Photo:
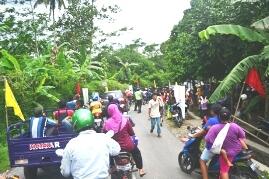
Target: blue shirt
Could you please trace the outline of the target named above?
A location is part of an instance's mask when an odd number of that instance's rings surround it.
[[[204,130],[208,131],[210,127],[216,124],[219,124],[220,122],[218,116],[216,115],[217,116],[210,117],[207,121],[205,125],[203,127]]]
[[[204,130],[208,131],[210,127],[211,127],[216,124],[220,124],[220,122],[218,116],[216,115],[217,116],[210,117],[207,121],[205,125],[203,127]],[[210,150],[212,146],[213,145],[207,142],[206,143],[206,147],[209,151]]]

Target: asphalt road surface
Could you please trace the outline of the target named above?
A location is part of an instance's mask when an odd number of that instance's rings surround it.
[[[147,106],[146,104],[143,108],[142,113],[139,114],[135,112],[130,112],[131,115],[136,125],[135,128],[135,132],[139,139],[139,143],[138,146],[142,154],[144,165],[145,170],[147,174],[142,178],[145,179],[191,179],[197,178],[197,176],[187,175],[181,171],[177,161],[177,157],[182,148],[183,148],[183,144],[164,126],[161,128],[162,132],[161,134],[161,138],[158,138],[156,128],[153,133],[150,133],[150,121],[148,117]],[[141,178],[137,175],[136,173],[136,178]]]
[[[157,137],[156,128],[153,134],[150,133],[150,122],[148,118],[147,110],[147,106],[143,106],[142,113],[138,114],[138,113],[131,111],[130,114],[136,125],[135,128],[135,132],[139,139],[139,143],[138,146],[141,151],[143,159],[144,165],[145,170],[147,174],[142,179],[196,179],[199,178],[195,175],[187,175],[181,171],[177,161],[177,157],[183,146],[183,145],[164,125],[162,128],[162,137],[160,138]],[[39,169],[39,174],[37,179],[62,179],[59,173],[56,172],[52,169],[44,171]],[[23,168],[13,168],[12,173],[20,176],[20,179],[24,179],[23,172]],[[134,172],[134,178],[140,178],[138,174]]]

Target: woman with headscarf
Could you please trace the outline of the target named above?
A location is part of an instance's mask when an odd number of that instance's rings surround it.
[[[110,104],[108,108],[108,113],[110,117],[105,123],[104,126],[103,131],[106,132],[110,130],[113,130],[115,134],[114,133],[113,139],[117,141],[121,147],[121,151],[126,151],[131,153],[138,169],[141,177],[145,175],[146,174],[144,171],[143,167],[143,163],[141,153],[137,146],[132,139],[132,136],[136,136],[133,130],[132,125],[128,119],[124,117],[123,116],[121,112],[119,110],[117,105],[115,104]]]

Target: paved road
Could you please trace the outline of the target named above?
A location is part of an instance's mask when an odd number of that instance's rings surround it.
[[[197,178],[197,176],[191,176],[184,173],[180,170],[177,160],[178,153],[179,153],[183,146],[183,145],[166,127],[162,127],[162,137],[158,139],[157,135],[156,128],[153,134],[150,133],[150,122],[147,115],[146,106],[144,106],[141,115],[134,112],[130,113],[136,125],[135,128],[135,132],[139,139],[139,143],[138,145],[141,151],[143,158],[144,162],[144,166],[147,173],[142,179],[186,179]]]
[[[180,169],[177,160],[178,153],[182,149],[183,145],[166,127],[162,127],[162,138],[157,138],[156,129],[152,135],[149,131],[150,129],[150,122],[147,116],[146,106],[144,106],[141,114],[132,111],[130,114],[136,124],[135,129],[136,134],[139,139],[139,147],[142,153],[143,158],[144,162],[144,166],[147,173],[143,178],[144,179],[194,179],[198,178],[197,176],[184,174]],[[56,173],[51,170],[47,172],[40,170],[38,179],[63,179],[60,175]],[[13,169],[13,173],[20,176],[23,179],[23,172],[22,168]],[[140,178],[136,172],[135,174],[135,178]]]

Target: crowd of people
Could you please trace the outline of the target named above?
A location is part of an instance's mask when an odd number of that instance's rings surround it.
[[[30,118],[30,133],[32,138],[36,138],[65,133],[71,133],[78,134],[75,138],[71,139],[65,148],[61,166],[61,172],[63,176],[68,176],[72,175],[74,179],[93,178],[107,178],[113,167],[113,161],[110,156],[117,156],[121,150],[131,153],[141,177],[145,175],[142,156],[137,144],[136,137],[133,128],[135,124],[127,113],[133,100],[135,101],[134,110],[141,114],[141,106],[148,103],[148,116],[151,122],[150,133],[157,129],[157,136],[161,138],[161,128],[162,122],[165,116],[166,107],[176,102],[173,90],[165,88],[160,90],[145,89],[144,91],[138,88],[133,94],[128,90],[125,91],[123,100],[114,98],[110,94],[108,97],[108,102],[104,107],[100,100],[99,96],[92,96],[92,102],[85,106],[79,95],[75,95],[73,99],[67,102],[64,100],[59,101],[58,109],[53,112],[53,119],[48,118],[41,107],[34,108],[34,116]],[[221,149],[219,150],[220,158],[220,175],[221,179],[229,179],[229,170],[236,155],[243,149],[248,149],[245,140],[245,134],[242,128],[234,123],[230,122],[231,116],[230,111],[219,104],[209,105],[206,97],[200,96],[199,100],[201,113],[201,117],[203,121],[203,126],[201,131],[190,136],[194,138],[204,137],[206,145],[200,157],[200,166],[203,179],[208,179],[207,165],[206,164],[217,152],[212,152],[219,133],[229,124]],[[106,119],[103,124],[101,133],[96,133],[95,128],[95,114],[102,114]],[[190,103],[190,91],[186,90],[186,101]],[[114,134],[112,138],[106,135],[107,131],[113,131]],[[129,107],[120,106],[122,102]]]
[[[92,98],[92,102],[86,106],[77,94],[71,101],[67,102],[64,100],[59,101],[58,108],[53,113],[53,119],[48,118],[41,107],[34,108],[34,116],[30,118],[30,133],[32,138],[37,138],[64,133],[71,133],[78,134],[78,136],[69,141],[65,148],[61,166],[61,172],[63,176],[68,176],[72,175],[74,179],[93,178],[107,178],[109,174],[110,169],[113,168],[113,161],[110,157],[118,155],[120,151],[125,151],[131,153],[134,160],[140,176],[143,177],[146,173],[143,168],[143,162],[141,153],[137,145],[136,137],[133,129],[134,124],[130,117],[124,114],[125,110],[121,108],[119,99],[114,99],[112,95],[108,96],[108,104],[105,105],[104,111],[106,119],[101,133],[97,133],[95,130],[95,124],[94,115],[103,112],[101,103],[98,97],[94,96]],[[114,134],[112,138],[104,134],[112,130]]]

